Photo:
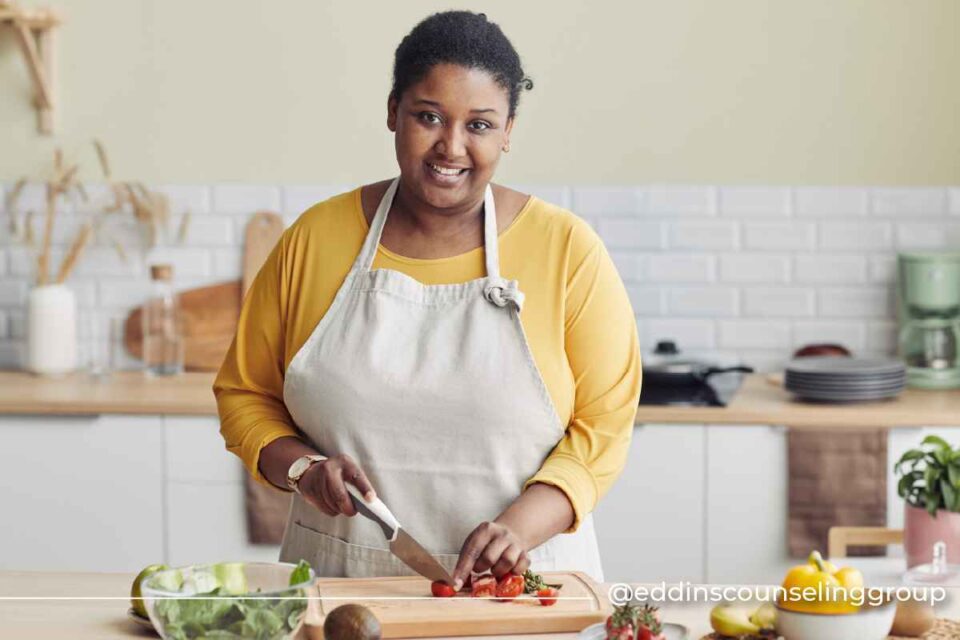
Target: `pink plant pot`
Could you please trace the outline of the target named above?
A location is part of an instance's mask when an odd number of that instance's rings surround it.
[[[908,568],[932,562],[934,543],[943,540],[947,548],[947,562],[953,564],[960,564],[960,513],[946,511],[942,509],[936,512],[936,517],[931,516],[926,510],[905,504],[905,515],[904,542]]]

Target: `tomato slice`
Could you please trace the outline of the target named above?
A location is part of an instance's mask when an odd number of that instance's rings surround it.
[[[541,605],[546,606],[551,606],[555,604],[559,593],[558,589],[551,587],[547,587],[537,591],[537,597]]]
[[[449,597],[454,597],[456,593],[452,586],[442,581],[434,581],[431,585],[432,596],[444,598]]]
[[[501,578],[497,585],[496,590],[496,596],[499,601],[505,601],[514,599],[523,593],[525,582],[523,576],[512,574],[507,574]]]
[[[474,578],[471,589],[471,593],[472,597],[493,597],[496,595],[497,585],[496,577],[489,575],[480,577]]]

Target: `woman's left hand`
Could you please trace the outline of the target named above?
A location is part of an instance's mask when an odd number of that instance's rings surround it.
[[[471,532],[463,544],[457,565],[452,576],[455,590],[460,589],[471,572],[482,573],[489,570],[498,578],[508,573],[523,574],[530,564],[526,549],[519,537],[506,525],[495,522],[483,522]]]

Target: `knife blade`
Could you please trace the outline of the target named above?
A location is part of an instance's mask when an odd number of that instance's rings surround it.
[[[445,568],[401,526],[398,520],[380,499],[376,498],[369,503],[365,501],[358,489],[349,483],[345,483],[356,510],[379,526],[388,542],[390,550],[394,555],[410,568],[422,576],[434,581],[442,581],[452,585],[453,579]]]

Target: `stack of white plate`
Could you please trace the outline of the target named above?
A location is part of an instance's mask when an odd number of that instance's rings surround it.
[[[836,402],[869,401],[893,397],[902,392],[906,384],[906,367],[901,360],[890,358],[857,358],[830,356],[816,356],[794,359],[787,365],[785,376],[785,388],[800,397],[813,400]]]

